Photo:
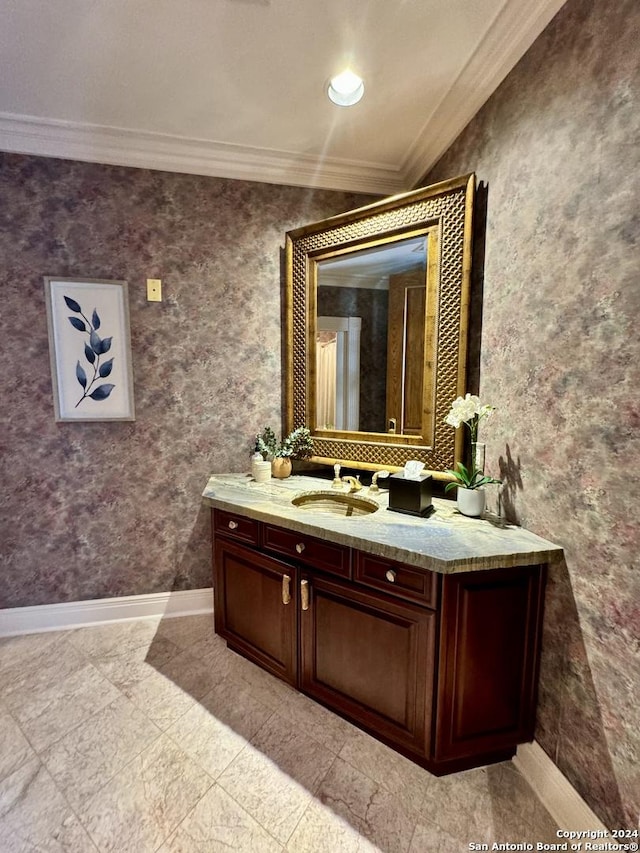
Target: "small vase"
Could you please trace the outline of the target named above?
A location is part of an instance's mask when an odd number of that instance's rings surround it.
[[[467,489],[458,487],[457,492],[457,507],[461,514],[471,517],[479,517],[484,513],[486,496],[484,489]]]
[[[472,460],[472,469],[479,471],[484,472],[485,460],[486,446],[484,443],[472,442],[471,446]]]
[[[280,479],[284,479],[290,476],[292,468],[291,458],[287,457],[275,457],[271,464],[273,477]]]

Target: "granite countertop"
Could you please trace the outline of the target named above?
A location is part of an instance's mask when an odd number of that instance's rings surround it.
[[[249,474],[223,474],[211,476],[203,493],[203,502],[208,505],[376,555],[444,574],[467,571],[555,562],[562,559],[562,548],[520,527],[509,525],[487,515],[480,519],[467,518],[457,511],[455,502],[434,498],[435,511],[427,520],[388,511],[388,491],[381,491],[371,495],[366,487],[356,494],[375,500],[381,508],[372,514],[349,518],[336,516],[312,509],[295,507],[290,501],[297,495],[309,491],[330,491],[330,481],[304,476],[292,476],[284,480],[273,479],[263,484],[256,483]]]

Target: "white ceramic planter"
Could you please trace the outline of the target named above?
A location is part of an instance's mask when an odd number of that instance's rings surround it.
[[[457,507],[461,514],[471,517],[477,517],[481,516],[485,509],[486,495],[484,489],[467,489],[458,487],[457,492]]]

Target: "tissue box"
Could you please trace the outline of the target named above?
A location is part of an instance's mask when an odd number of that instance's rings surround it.
[[[406,479],[403,472],[391,475],[388,480],[389,486],[389,510],[421,517],[428,517],[435,509],[432,504],[432,476],[424,473],[414,480]]]

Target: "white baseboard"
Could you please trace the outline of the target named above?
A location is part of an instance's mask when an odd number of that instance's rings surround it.
[[[607,829],[566,778],[539,744],[535,742],[518,745],[516,756],[513,760],[514,764],[561,829],[571,831],[595,830],[605,832]]]
[[[132,596],[6,609],[0,609],[0,637],[39,632],[70,629],[104,623],[154,617],[172,617],[213,612],[213,595],[211,587],[197,590],[176,591]]]

